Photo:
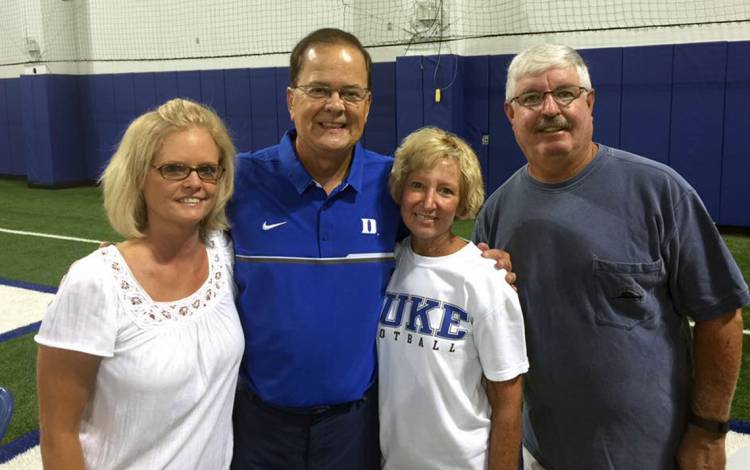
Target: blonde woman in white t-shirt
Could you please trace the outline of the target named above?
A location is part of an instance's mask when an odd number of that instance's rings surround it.
[[[493,261],[480,257],[478,247],[451,232],[455,218],[474,218],[482,203],[484,194],[479,163],[472,149],[454,134],[435,128],[423,128],[409,135],[396,152],[389,183],[391,195],[400,206],[402,219],[411,233],[397,248],[397,264],[388,286],[379,323],[378,339],[380,422],[380,439],[384,469],[517,469],[520,452],[520,423],[522,376],[528,369],[522,316],[518,298],[513,288],[505,282],[505,270],[495,270]]]
[[[46,469],[229,468],[232,451],[231,412],[244,341],[233,299],[231,243],[222,231],[228,227],[224,209],[233,189],[234,147],[220,118],[209,108],[185,99],[174,99],[132,121],[101,179],[105,208],[111,224],[126,240],[119,244],[102,247],[72,265],[49,308],[36,339],[39,344],[37,369],[42,457]]]

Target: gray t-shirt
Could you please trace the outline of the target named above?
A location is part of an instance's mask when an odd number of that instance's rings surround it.
[[[489,198],[477,219],[473,239],[510,252],[518,279],[517,285],[525,318],[530,369],[525,380],[523,434],[524,445],[547,469],[666,469],[674,466],[674,456],[686,423],[691,375],[688,316],[700,321],[724,314],[750,302],[746,283],[694,189],[668,166],[600,144],[596,158],[580,173],[564,183],[545,184],[530,178],[525,165]]]

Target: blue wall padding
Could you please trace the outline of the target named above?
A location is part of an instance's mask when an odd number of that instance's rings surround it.
[[[604,48],[600,49],[581,50],[580,54],[587,63],[595,93],[594,116],[594,140],[609,146],[620,147],[620,107],[622,76],[622,48]]]
[[[86,76],[84,82],[88,89],[88,101],[83,105],[84,122],[87,127],[84,131],[84,135],[92,135],[96,136],[92,146],[87,148],[87,160],[89,167],[89,176],[97,179],[111,157],[121,136],[124,129],[119,127],[117,123],[114,93],[114,74]]]
[[[594,139],[671,165],[695,187],[717,223],[750,227],[750,186],[744,183],[750,171],[750,160],[746,136],[750,121],[750,64],[750,41],[581,50],[588,63],[596,91]],[[33,184],[54,185],[97,178],[112,154],[126,125],[136,116],[172,98],[185,97],[210,104],[225,119],[239,151],[255,150],[277,143],[280,135],[292,125],[286,107],[287,67],[251,69],[77,76],[35,75],[0,81],[0,175],[25,175]],[[505,76],[511,55],[464,57],[446,55],[425,57],[411,56],[373,65],[373,102],[363,141],[368,148],[389,155],[407,134],[424,125],[439,125],[464,137],[478,154],[490,193],[527,161],[517,145],[503,109]],[[435,87],[442,88],[442,102],[435,103]],[[482,145],[482,135],[489,134],[489,145]]]
[[[81,102],[81,119],[88,179],[93,181],[99,177],[106,163],[112,155],[114,142],[119,138],[118,130],[116,124],[113,89],[110,85],[109,93],[104,92],[104,84],[113,84],[112,75],[101,75],[97,76],[79,76],[79,91]],[[110,96],[112,98],[111,105],[108,104]]]
[[[252,147],[251,113],[250,76],[249,70],[245,69],[231,69],[224,72],[225,86],[225,95],[230,98],[226,100],[226,109],[225,122],[238,152],[251,151]]]
[[[98,175],[94,174],[94,166],[98,136],[94,131],[94,118],[90,110],[91,96],[91,83],[94,77],[85,75],[79,77],[78,81],[79,85],[79,92],[81,111],[81,121],[83,130],[82,134],[83,138],[83,145],[86,164],[86,172],[88,179],[93,181]]]
[[[392,155],[397,145],[396,138],[396,91],[395,84],[396,64],[392,62],[373,64],[371,73],[372,77],[372,102],[368,119],[363,138],[363,143],[367,148],[385,155]]]
[[[49,111],[47,103],[47,89],[49,76],[45,75],[21,76],[21,98],[24,133],[24,150],[26,155],[27,171],[27,178],[31,184],[40,184],[51,179],[52,173],[51,151],[49,139]]]
[[[278,143],[277,93],[285,93],[285,90],[276,90],[275,68],[259,68],[250,70],[251,111],[252,149],[260,149]]]
[[[35,91],[32,85],[32,78],[37,79],[45,79],[42,77],[25,77],[23,76],[19,78],[20,85],[21,109],[22,122],[24,131],[23,136],[24,151],[27,167],[26,171],[28,179],[38,179],[50,173],[49,162],[44,159],[37,159],[35,144],[37,140],[37,133],[40,129],[35,121]],[[42,100],[43,97],[38,97],[37,100]],[[46,114],[46,105],[44,111]]]
[[[502,108],[505,98],[505,84],[507,73],[507,68],[513,56],[509,55],[489,56],[489,95],[490,111],[488,112],[490,135],[488,158],[487,186],[486,190],[489,195],[518,169],[526,163],[526,159],[516,144],[511,126]],[[492,103],[498,103],[499,108]]]
[[[79,77],[68,75],[52,75],[49,90],[50,130],[51,151],[50,158],[52,162],[53,176],[49,185],[58,185],[85,182],[88,178],[86,162],[85,147],[83,143],[83,130],[81,118],[79,87]]]
[[[715,221],[719,217],[724,106],[724,89],[726,66],[727,43],[674,45],[673,92],[671,122],[670,165],[682,175],[698,192]]]
[[[12,80],[10,79],[0,79],[0,126],[7,126],[8,122],[8,105],[6,95],[6,84]]]
[[[21,176],[26,173],[21,170],[14,168],[13,156],[10,151],[9,136],[9,126],[4,123],[0,123],[0,176],[4,175],[7,176]]]
[[[463,78],[462,63],[459,57],[452,55],[445,55],[441,57],[434,56],[420,57],[398,57],[396,63],[397,115],[397,142],[402,141],[409,133],[423,126],[435,126],[454,131],[457,127],[464,128]],[[440,101],[436,101],[436,88],[440,88]]]
[[[200,73],[197,71],[181,71],[176,73],[177,79],[177,86],[178,96],[200,102],[202,98],[201,93],[201,86]]]
[[[423,110],[424,122],[414,128],[407,130],[410,132],[424,125],[434,126],[450,130],[454,130],[460,134],[463,130],[463,72],[461,62],[456,55],[443,55],[441,56],[428,56],[423,58],[421,67],[423,88]],[[440,91],[440,101],[436,101],[436,91],[439,87]]]
[[[135,107],[135,115],[138,116],[156,107],[156,80],[153,73],[149,72],[142,73],[133,73],[133,100]]]
[[[280,140],[281,136],[285,133],[287,129],[293,127],[293,123],[290,117],[287,105],[286,91],[290,83],[289,76],[289,67],[275,67],[274,71],[276,90],[274,95],[276,103],[277,129],[277,133],[276,144]]]
[[[750,185],[747,180],[750,173],[750,147],[748,140],[750,125],[750,57],[750,42],[738,42],[728,44],[724,128],[720,212],[719,223],[729,225],[750,227]]]
[[[153,74],[155,87],[155,99],[157,106],[173,98],[182,96],[178,88],[177,72],[159,72]]]
[[[21,82],[27,168],[27,176],[30,184],[49,186],[63,185],[81,182],[87,180],[85,159],[85,149],[82,143],[82,131],[79,105],[78,78],[74,76],[56,75],[31,75],[21,77]]]
[[[6,96],[6,83],[10,80],[0,79],[0,175],[9,175],[24,174],[22,173],[15,173],[13,170],[10,150],[9,137],[8,106]]]
[[[9,140],[9,128],[8,113],[9,113],[6,95],[6,83],[10,81],[6,79],[0,79],[0,175],[12,175],[16,173],[11,172],[12,164]]]
[[[479,160],[485,181],[485,187],[487,187],[489,145],[482,145],[482,134],[489,134],[489,112],[502,113],[502,101],[490,102],[489,97],[489,56],[484,56],[462,57],[464,81],[463,97],[464,107],[464,119],[462,136],[473,148]]]
[[[157,104],[156,95],[156,90],[155,77],[154,73],[145,72],[133,74],[134,105],[135,115],[137,116],[155,108]]]
[[[663,163],[668,164],[669,154],[673,45],[625,48],[623,52],[623,68],[621,138],[621,147],[626,150]]]
[[[397,57],[396,62],[396,87],[398,91],[396,99],[396,130],[397,134],[396,141],[401,142],[411,131],[425,124],[423,101],[424,90],[422,68],[423,57]]]
[[[225,88],[224,79],[224,71],[220,70],[213,70],[209,71],[199,71],[200,80],[201,98],[199,101],[208,105],[214,109],[220,116],[226,116]]]
[[[8,84],[11,80],[0,80],[0,175],[21,175],[25,174],[23,171],[19,172],[14,168],[15,160],[13,154],[10,150],[10,123],[8,120],[9,107],[6,89]]]
[[[119,136],[121,136],[129,124],[137,115],[135,107],[135,91],[134,87],[133,74],[127,73],[125,74],[117,74],[113,75],[113,87],[115,114],[115,120],[117,127]]]
[[[24,132],[21,107],[20,79],[10,79],[5,81],[5,92],[8,128],[8,146],[9,158],[8,175],[26,175],[26,155],[24,151]]]

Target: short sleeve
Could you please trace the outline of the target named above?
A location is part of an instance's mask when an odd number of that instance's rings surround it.
[[[488,267],[491,271],[489,284],[486,289],[485,305],[479,307],[476,311],[484,313],[475,317],[473,327],[475,342],[484,374],[490,381],[506,381],[528,371],[529,366],[526,348],[524,324],[519,300],[516,292],[504,281],[505,270],[497,270],[493,267]]]
[[[97,251],[73,264],[62,281],[58,291],[44,317],[39,331],[35,338],[35,342],[46,346],[77,351],[103,357],[112,357],[117,336],[117,306],[112,287],[112,275],[106,271],[107,266],[102,249]],[[113,246],[107,249],[117,249]]]
[[[218,253],[223,264],[229,264],[230,268],[233,268],[234,258],[233,241],[227,232],[217,230],[209,232],[206,241],[215,252]]]
[[[749,302],[748,288],[736,263],[721,237],[713,221],[695,191],[688,191],[674,209],[675,226],[665,248],[665,252],[670,276],[670,290],[678,311],[691,317],[698,321],[705,320],[733,311]]]
[[[471,238],[473,243],[477,244],[481,242],[487,243],[488,239],[486,231],[486,226],[485,221],[487,208],[484,206],[476,218],[474,225]]]
[[[212,248],[219,256],[223,272],[229,279],[233,279],[233,275],[235,258],[233,244],[233,242],[228,232],[220,231],[213,231],[209,233],[207,240],[211,244]],[[238,290],[236,284],[232,281],[230,284],[232,288],[232,294],[235,298]]]

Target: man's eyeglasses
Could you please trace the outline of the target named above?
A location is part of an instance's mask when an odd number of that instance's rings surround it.
[[[220,178],[223,173],[223,167],[211,164],[201,164],[196,167],[192,167],[179,163],[168,163],[158,166],[150,165],[158,171],[165,180],[180,181],[185,179],[194,171],[203,182],[215,182]]]
[[[330,99],[335,91],[337,92],[340,98],[345,101],[351,103],[357,103],[362,101],[370,94],[368,89],[356,86],[348,86],[336,89],[323,85],[300,85],[291,88],[300,90],[309,97],[316,100],[326,99]]]
[[[547,94],[551,95],[555,102],[559,105],[565,107],[569,105],[583,93],[589,91],[587,88],[579,86],[566,86],[560,87],[553,90],[544,92],[538,91],[531,91],[523,93],[511,99],[510,102],[516,101],[520,105],[532,109],[540,107],[544,102]]]

